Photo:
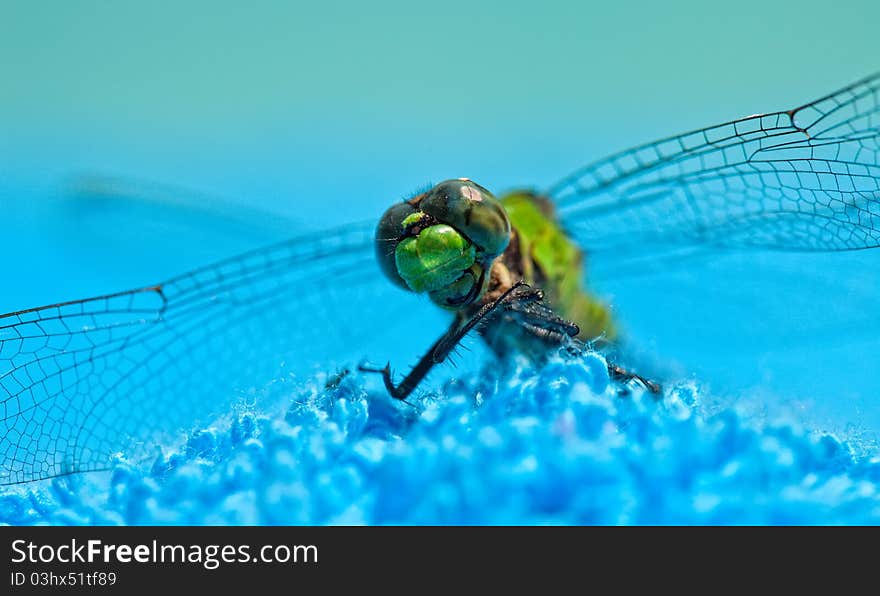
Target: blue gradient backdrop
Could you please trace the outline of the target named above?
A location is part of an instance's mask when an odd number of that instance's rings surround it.
[[[495,190],[525,185],[545,186],[571,170],[606,153],[661,136],[753,113],[791,107],[880,69],[876,30],[880,4],[866,0],[829,2],[519,2],[323,2],[307,8],[296,3],[136,2],[3,3],[0,10],[0,204],[2,210],[0,310],[9,310],[142,285],[306,228],[374,217],[390,202],[431,181],[466,175]],[[876,380],[877,258],[870,251],[853,255],[717,261],[699,275],[679,274],[622,284],[595,280],[614,303],[637,351],[686,377],[692,375],[733,399],[746,394],[772,406],[786,408],[824,428],[873,430],[880,422]],[[73,198],[80,176],[93,174],[171,185],[169,206],[81,205]],[[202,211],[182,209],[177,203],[207,205]]]

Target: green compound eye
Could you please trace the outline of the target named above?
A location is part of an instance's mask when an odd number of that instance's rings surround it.
[[[477,257],[480,262],[488,262],[502,253],[510,241],[511,225],[503,206],[488,190],[470,180],[456,179],[443,182],[431,189],[419,203],[419,209],[439,221],[450,225],[462,233],[476,245],[478,253]]]
[[[419,293],[427,293],[433,302],[445,308],[457,308],[474,302],[486,292],[492,261],[506,249],[510,238],[511,226],[505,209],[488,190],[466,179],[456,179],[440,183],[424,194],[404,203],[395,204],[385,212],[376,230],[375,248],[380,267],[385,275],[398,286]]]
[[[450,225],[438,224],[422,230],[418,236],[405,238],[398,245],[395,252],[396,271],[410,289],[415,292],[435,292],[452,284],[462,277],[462,273],[473,265],[476,259],[476,248]]]

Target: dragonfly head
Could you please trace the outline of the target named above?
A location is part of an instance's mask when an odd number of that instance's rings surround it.
[[[492,262],[505,250],[510,240],[511,226],[503,206],[487,189],[467,179],[456,179],[443,182],[411,200],[393,205],[382,217],[377,228],[375,243],[379,264],[386,276],[400,287],[418,293],[426,292],[433,302],[445,308],[456,309],[478,301],[486,291]]]

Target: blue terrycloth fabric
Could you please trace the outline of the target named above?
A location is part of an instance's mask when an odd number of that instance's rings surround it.
[[[789,424],[767,424],[727,406],[709,414],[700,391],[692,384],[669,388],[661,400],[639,390],[619,397],[620,386],[609,380],[602,356],[589,354],[581,360],[555,361],[540,370],[522,368],[511,376],[484,375],[472,381],[449,383],[440,394],[417,397],[413,407],[393,401],[377,390],[364,390],[365,379],[353,374],[329,390],[319,381],[302,387],[284,414],[270,415],[239,410],[209,428],[193,431],[182,448],[159,455],[151,465],[134,465],[121,460],[111,473],[83,475],[7,490],[0,498],[0,520],[13,524],[414,524],[485,523],[489,524],[880,523],[880,460],[828,435],[807,432]]]

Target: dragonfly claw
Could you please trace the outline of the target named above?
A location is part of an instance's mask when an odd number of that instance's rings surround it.
[[[386,363],[385,367],[379,367],[372,365],[370,365],[368,361],[364,360],[357,367],[360,372],[374,373],[383,374],[391,372],[390,362]]]

